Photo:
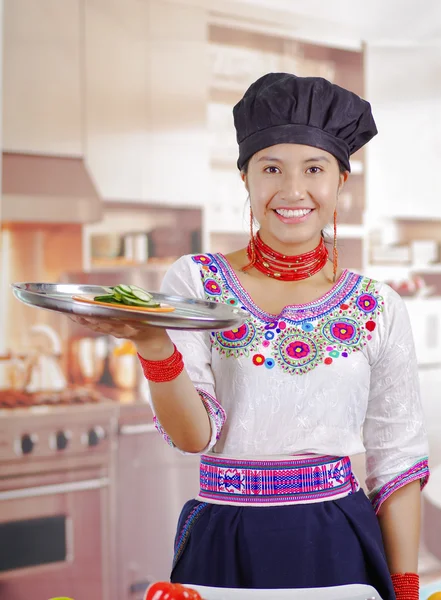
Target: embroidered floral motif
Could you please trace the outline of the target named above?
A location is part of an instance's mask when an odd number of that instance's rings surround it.
[[[377,307],[377,299],[370,294],[365,293],[359,296],[356,303],[359,309],[366,313],[370,313],[374,311]]]
[[[257,329],[253,322],[248,321],[236,329],[225,331],[212,334],[216,344],[221,351],[221,352],[227,356],[248,356],[249,353],[257,349],[260,343],[260,336],[257,335]]]
[[[320,365],[330,366],[337,360],[348,358],[353,352],[359,351],[370,341],[377,325],[376,320],[383,310],[384,301],[375,289],[376,282],[347,271],[332,290],[316,301],[305,305],[285,307],[279,316],[269,315],[256,306],[241,285],[225,258],[221,255],[198,255],[192,259],[200,265],[206,298],[234,306],[239,306],[250,313],[250,319],[238,329],[211,334],[214,348],[227,357],[252,357],[253,364],[271,369],[277,366],[288,373],[301,375]]]
[[[207,255],[196,255],[192,257],[193,261],[199,264],[205,265],[209,265],[212,263],[212,259]]]
[[[261,354],[257,354],[252,357],[253,364],[255,364],[256,366],[260,366],[265,364],[265,357]]]
[[[218,283],[212,279],[207,279],[204,284],[204,287],[208,294],[212,296],[218,296],[222,295],[222,290]]]
[[[325,324],[322,330],[323,336],[331,343],[335,342],[342,343],[346,345],[355,345],[359,343],[361,335],[361,331],[357,326],[357,322],[352,319],[347,319],[339,318],[341,319],[328,320]]]
[[[303,334],[301,330],[289,332],[280,337],[277,344],[273,350],[273,355],[276,361],[282,369],[291,372],[304,373],[310,370],[322,357],[322,352],[319,344],[310,336]]]

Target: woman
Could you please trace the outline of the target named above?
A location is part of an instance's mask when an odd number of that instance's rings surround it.
[[[414,347],[408,318],[402,300],[389,287],[338,267],[336,241],[338,198],[350,172],[349,157],[377,133],[369,104],[354,94],[320,78],[301,78],[289,74],[271,73],[254,82],[234,109],[239,153],[238,166],[251,201],[251,233],[249,247],[225,256],[220,254],[183,257],[172,266],[163,283],[163,292],[223,302],[246,309],[251,314],[243,326],[227,332],[137,331],[134,324],[108,325],[108,333],[134,339],[150,389],[157,426],[169,443],[185,453],[201,453],[201,489],[199,497],[186,503],[178,525],[172,581],[224,587],[275,588],[322,587],[358,583],[374,585],[384,600],[418,599],[417,563],[420,515],[420,489],[428,479],[427,440],[423,424]],[[353,474],[348,456],[366,451],[368,500]],[[321,233],[328,222],[334,221],[334,248],[331,262]],[[254,219],[260,226],[256,235],[253,230]],[[96,322],[81,321],[96,329]]]

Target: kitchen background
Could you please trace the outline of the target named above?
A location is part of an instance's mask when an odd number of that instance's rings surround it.
[[[27,308],[11,297],[11,281],[130,283],[157,290],[168,265],[183,253],[236,250],[247,242],[246,196],[235,166],[237,152],[230,108],[254,79],[268,71],[289,71],[301,75],[320,75],[357,92],[371,101],[380,135],[352,160],[352,173],[340,205],[339,247],[344,265],[389,283],[403,295],[412,319],[431,446],[432,478],[424,493],[420,572],[423,583],[434,586],[441,578],[441,230],[441,181],[438,175],[441,158],[441,7],[436,0],[427,1],[423,12],[412,0],[324,2],[287,0],[0,0],[2,27],[1,146],[0,275],[0,600],[44,600],[64,593],[78,600],[138,600],[151,580],[168,577],[174,531],[181,505],[197,490],[197,459],[173,453],[155,432],[132,344],[95,335],[60,316]],[[356,457],[357,472],[363,477],[363,457]]]

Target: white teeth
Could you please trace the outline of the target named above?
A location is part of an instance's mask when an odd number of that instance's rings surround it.
[[[280,209],[276,209],[276,212],[280,215],[286,218],[301,217],[305,216],[311,212],[311,209],[300,209],[294,210]]]

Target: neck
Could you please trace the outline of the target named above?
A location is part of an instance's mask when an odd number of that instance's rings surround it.
[[[270,234],[264,231],[259,230],[257,233],[261,240],[274,251],[286,256],[298,256],[315,250],[321,242],[322,238],[321,234],[305,242],[299,243],[292,243],[290,244],[284,243],[275,238]]]
[[[322,238],[314,249],[305,252],[293,254],[288,254],[286,249],[283,253],[276,250],[264,242],[259,234],[250,239],[247,251],[248,258],[250,262],[242,271],[246,271],[254,267],[256,269],[269,277],[283,281],[299,281],[313,276],[324,268],[328,259],[328,252]],[[335,267],[334,269],[334,281],[335,279]]]

